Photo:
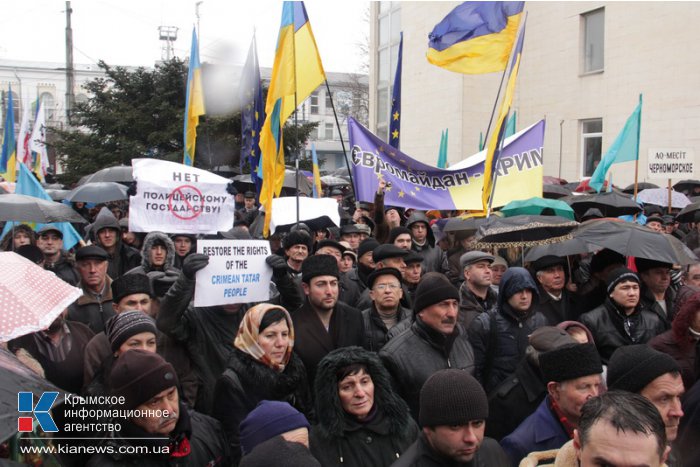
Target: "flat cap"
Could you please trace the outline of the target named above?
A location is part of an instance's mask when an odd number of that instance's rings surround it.
[[[376,263],[385,259],[392,258],[401,257],[405,257],[409,255],[409,251],[398,247],[392,244],[382,244],[377,247],[373,250],[372,259]]]
[[[493,255],[477,250],[473,250],[475,251],[470,251],[464,254],[460,257],[460,264],[462,268],[476,263],[482,261],[488,261],[490,265],[493,262],[495,258]]]
[[[75,257],[77,261],[88,259],[95,259],[107,261],[109,257],[108,253],[102,248],[98,246],[94,245],[90,245],[81,248],[77,250]]]

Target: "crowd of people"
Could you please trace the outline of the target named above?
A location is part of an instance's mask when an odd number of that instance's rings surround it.
[[[85,244],[66,252],[61,231],[49,224],[37,231],[18,224],[3,238],[1,248],[23,255],[83,292],[47,329],[14,339],[4,345],[25,363],[60,389],[93,400],[118,400],[119,415],[95,421],[121,429],[62,435],[72,446],[103,446],[111,449],[89,454],[87,449],[58,454],[61,465],[400,466],[575,466],[700,466],[700,359],[695,358],[700,334],[700,262],[683,267],[647,258],[630,259],[608,249],[567,257],[548,255],[524,264],[522,249],[493,249],[477,243],[474,229],[445,233],[438,222],[454,213],[396,208],[384,204],[385,183],[381,181],[373,202],[346,206],[340,190],[329,195],[337,199],[342,225],[314,231],[302,222],[269,238],[273,254],[265,259],[272,271],[269,301],[195,308],[193,300],[197,274],[210,260],[196,251],[197,236],[172,232],[130,233],[127,206],[75,210],[86,217]],[[237,213],[231,229],[208,238],[247,240],[261,219],[254,192],[236,194]],[[690,248],[698,248],[700,222],[684,225],[647,211],[647,227],[680,237]],[[59,429],[81,422],[60,404],[52,410]]]

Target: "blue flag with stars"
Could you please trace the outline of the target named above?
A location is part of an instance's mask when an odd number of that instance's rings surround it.
[[[401,33],[396,71],[395,76],[392,94],[392,103],[390,121],[390,125],[389,144],[399,150],[401,113],[401,85],[402,63],[403,33]]]
[[[241,128],[242,132],[240,166],[243,170],[244,161],[249,161],[251,178],[256,188],[256,193],[260,193],[262,182],[259,176],[260,154],[259,142],[261,129],[265,119],[264,105],[255,37],[253,37],[246,62],[242,72],[240,88],[240,97],[242,105],[241,118]]]

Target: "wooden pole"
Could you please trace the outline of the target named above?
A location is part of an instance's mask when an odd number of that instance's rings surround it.
[[[668,214],[671,214],[672,208],[672,181],[670,177],[668,180]]]

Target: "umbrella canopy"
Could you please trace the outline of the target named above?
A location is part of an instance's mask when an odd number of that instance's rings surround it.
[[[658,206],[668,206],[669,202],[669,190],[662,188],[650,188],[637,193],[637,201]],[[692,203],[687,196],[677,191],[671,190],[671,207],[681,209]]]
[[[489,218],[487,222],[480,226],[477,233],[477,239],[479,243],[498,248],[505,248],[515,246],[521,246],[526,247],[554,243],[568,239],[572,230],[580,224],[572,220],[556,216],[521,215],[512,217],[503,218],[495,216]]]
[[[572,192],[563,186],[554,184],[544,184],[543,187],[543,197],[549,199],[558,199],[563,197],[572,195]]]
[[[77,185],[89,183],[102,182],[111,182],[130,183],[134,181],[132,174],[132,167],[130,166],[121,165],[119,166],[108,167],[100,170],[89,176],[81,178]]]
[[[506,217],[512,217],[518,215],[543,215],[546,211],[550,215],[554,215],[570,219],[575,221],[574,211],[568,204],[562,201],[542,198],[538,197],[533,197],[528,199],[511,201],[500,210]]]
[[[5,342],[17,337],[32,333],[47,328],[61,312],[82,295],[81,289],[71,286],[53,273],[42,268],[31,261],[13,252],[0,252],[0,314],[0,342]]]
[[[596,208],[600,210],[605,217],[618,217],[624,215],[632,215],[641,212],[642,208],[633,200],[627,196],[614,192],[567,197],[560,200],[565,201],[572,207],[576,214],[580,217],[590,208]]]
[[[637,185],[637,191],[638,193],[643,190],[657,188],[659,188],[659,186],[652,183],[644,182],[639,182]],[[629,194],[633,194],[635,185],[631,184],[626,187],[623,191],[623,193]]]
[[[696,201],[686,206],[676,215],[675,219],[679,222],[683,223],[696,222],[695,217],[696,213],[700,211],[700,201]]]
[[[568,183],[565,179],[560,178],[551,176],[543,176],[543,184],[562,185],[564,185]]]
[[[676,191],[683,192],[690,192],[692,193],[695,188],[700,188],[700,180],[696,180],[686,179],[687,180],[682,180],[673,185],[673,187]]]
[[[233,177],[234,184],[239,191],[242,191],[254,189],[250,174],[244,174]],[[298,176],[299,187],[299,191],[308,195],[312,193],[312,183],[308,180],[309,179],[300,172]],[[283,184],[283,188],[287,188],[289,190],[293,190],[296,188],[295,175],[295,170],[286,169],[285,172],[285,176]]]
[[[466,217],[453,217],[455,218],[448,218],[442,232],[470,231],[476,231],[480,226],[488,220],[484,218]]]
[[[128,198],[126,186],[116,182],[90,182],[77,187],[71,191],[65,199],[72,202],[81,202],[104,203],[117,200],[123,200]]]
[[[51,198],[52,200],[57,201],[61,201],[65,199],[67,197],[71,190],[59,189],[47,189],[46,192]]]
[[[545,256],[551,256],[563,257],[591,252],[599,249],[599,248],[579,238],[576,238],[575,233],[573,238],[558,243],[554,243],[547,245],[539,245],[531,248],[525,253],[524,261],[529,262],[535,261]]]
[[[691,264],[699,261],[690,249],[679,240],[671,235],[654,231],[646,227],[631,222],[616,222],[608,220],[592,220],[585,223],[574,233],[574,237],[584,241],[599,248],[607,248],[626,256],[631,256],[675,264]]]
[[[70,207],[66,205],[52,201],[45,200],[31,196],[15,194],[5,194],[0,197],[0,221],[13,221],[47,223],[61,222],[82,223],[88,222]]]

